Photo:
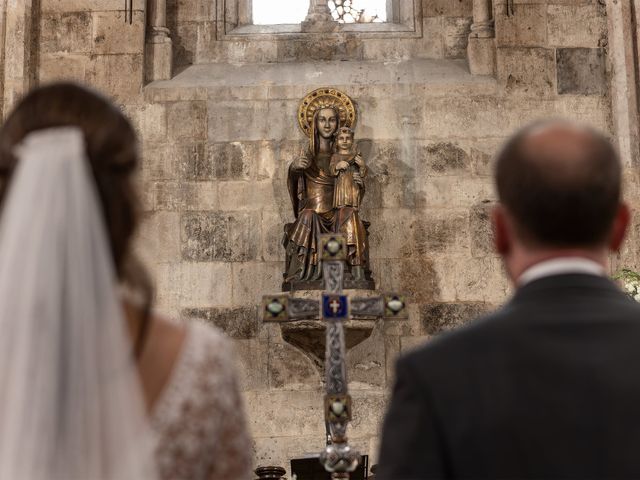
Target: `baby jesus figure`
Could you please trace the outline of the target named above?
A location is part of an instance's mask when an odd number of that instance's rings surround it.
[[[359,152],[356,151],[354,144],[354,132],[349,128],[343,127],[338,130],[336,141],[336,152],[332,155],[330,163],[330,171],[332,176],[337,176],[334,192],[333,208],[349,206],[358,209],[361,201],[361,188],[354,179],[354,173],[359,174],[360,178],[366,177],[366,167],[363,159]]]

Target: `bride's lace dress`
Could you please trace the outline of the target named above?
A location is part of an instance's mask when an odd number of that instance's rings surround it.
[[[199,322],[193,322],[189,324],[183,347],[168,383],[157,402],[152,413],[151,424],[158,437],[156,457],[160,478],[166,480],[245,480],[251,478],[252,446],[247,432],[244,415],[243,403],[239,392],[235,368],[229,340],[225,339],[219,332]]]

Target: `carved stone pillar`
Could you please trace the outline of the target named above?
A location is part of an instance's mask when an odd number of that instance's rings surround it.
[[[303,32],[331,32],[337,30],[338,24],[332,17],[328,4],[328,0],[311,0],[307,17],[304,20],[301,25]]]
[[[34,37],[35,31],[35,23],[39,19],[33,15],[35,9],[33,0],[1,0],[0,6],[3,10],[0,19],[3,23],[0,30],[2,33],[0,57],[0,62],[2,78],[2,105],[3,115],[5,118],[19,100],[24,96],[35,83],[37,41]]]
[[[145,49],[145,78],[147,82],[159,80],[166,80],[171,78],[172,64],[172,42],[170,36],[170,32],[166,25],[166,0],[148,0],[147,6],[148,10],[147,15],[147,31]]]
[[[468,50],[469,67],[472,74],[479,75],[495,75],[496,56],[495,33],[492,0],[474,0],[473,7],[473,23],[471,29],[471,33],[469,37]]]

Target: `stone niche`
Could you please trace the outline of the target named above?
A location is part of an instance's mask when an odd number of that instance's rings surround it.
[[[376,462],[379,428],[393,382],[395,358],[443,331],[451,330],[505,300],[510,290],[499,259],[492,251],[488,218],[493,199],[492,157],[504,140],[519,126],[547,116],[565,116],[612,133],[610,98],[604,93],[599,33],[588,34],[572,23],[556,28],[561,18],[585,18],[598,27],[603,21],[592,4],[570,5],[566,2],[516,6],[518,14],[512,17],[496,10],[497,77],[471,75],[465,54],[471,16],[471,1],[431,0],[422,2],[422,38],[353,37],[353,50],[343,53],[346,60],[305,58],[296,44],[266,36],[263,42],[204,35],[205,21],[193,18],[199,10],[183,8],[197,0],[180,0],[174,8],[180,15],[170,17],[175,43],[192,57],[169,81],[154,82],[144,88],[144,101],[126,108],[142,133],[144,158],[141,180],[146,212],[142,255],[155,270],[159,308],[171,313],[195,313],[234,337],[257,465],[289,465],[289,460],[323,449],[325,437],[321,398],[324,332],[321,322],[281,325],[262,323],[258,312],[263,294],[280,293],[285,258],[282,246],[283,225],[294,220],[286,185],[287,166],[307,143],[295,123],[299,101],[314,88],[329,85],[344,91],[359,104],[360,120],[355,134],[370,168],[362,216],[370,222],[370,253],[377,291],[404,293],[410,306],[408,321],[352,322],[348,334],[347,370],[354,402],[354,421],[349,435],[355,447]],[[553,45],[529,36],[527,26],[544,29],[553,24]],[[549,21],[529,21],[528,10]]]

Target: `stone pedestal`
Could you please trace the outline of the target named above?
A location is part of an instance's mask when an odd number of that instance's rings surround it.
[[[318,318],[311,318],[304,320],[292,321],[280,323],[283,340],[303,351],[313,362],[321,373],[324,372],[324,368],[326,345],[326,322]],[[368,317],[359,316],[356,318],[352,318],[344,322],[345,340],[347,351],[358,345],[371,336],[377,317]],[[304,290],[293,292],[294,297],[320,300],[320,293],[316,290]],[[377,296],[377,292],[370,290],[360,290],[356,291],[346,290],[345,294],[355,297],[366,298]]]
[[[491,76],[496,74],[496,53],[495,38],[476,38],[470,36],[468,46],[468,59],[470,72],[475,75],[486,75]]]

